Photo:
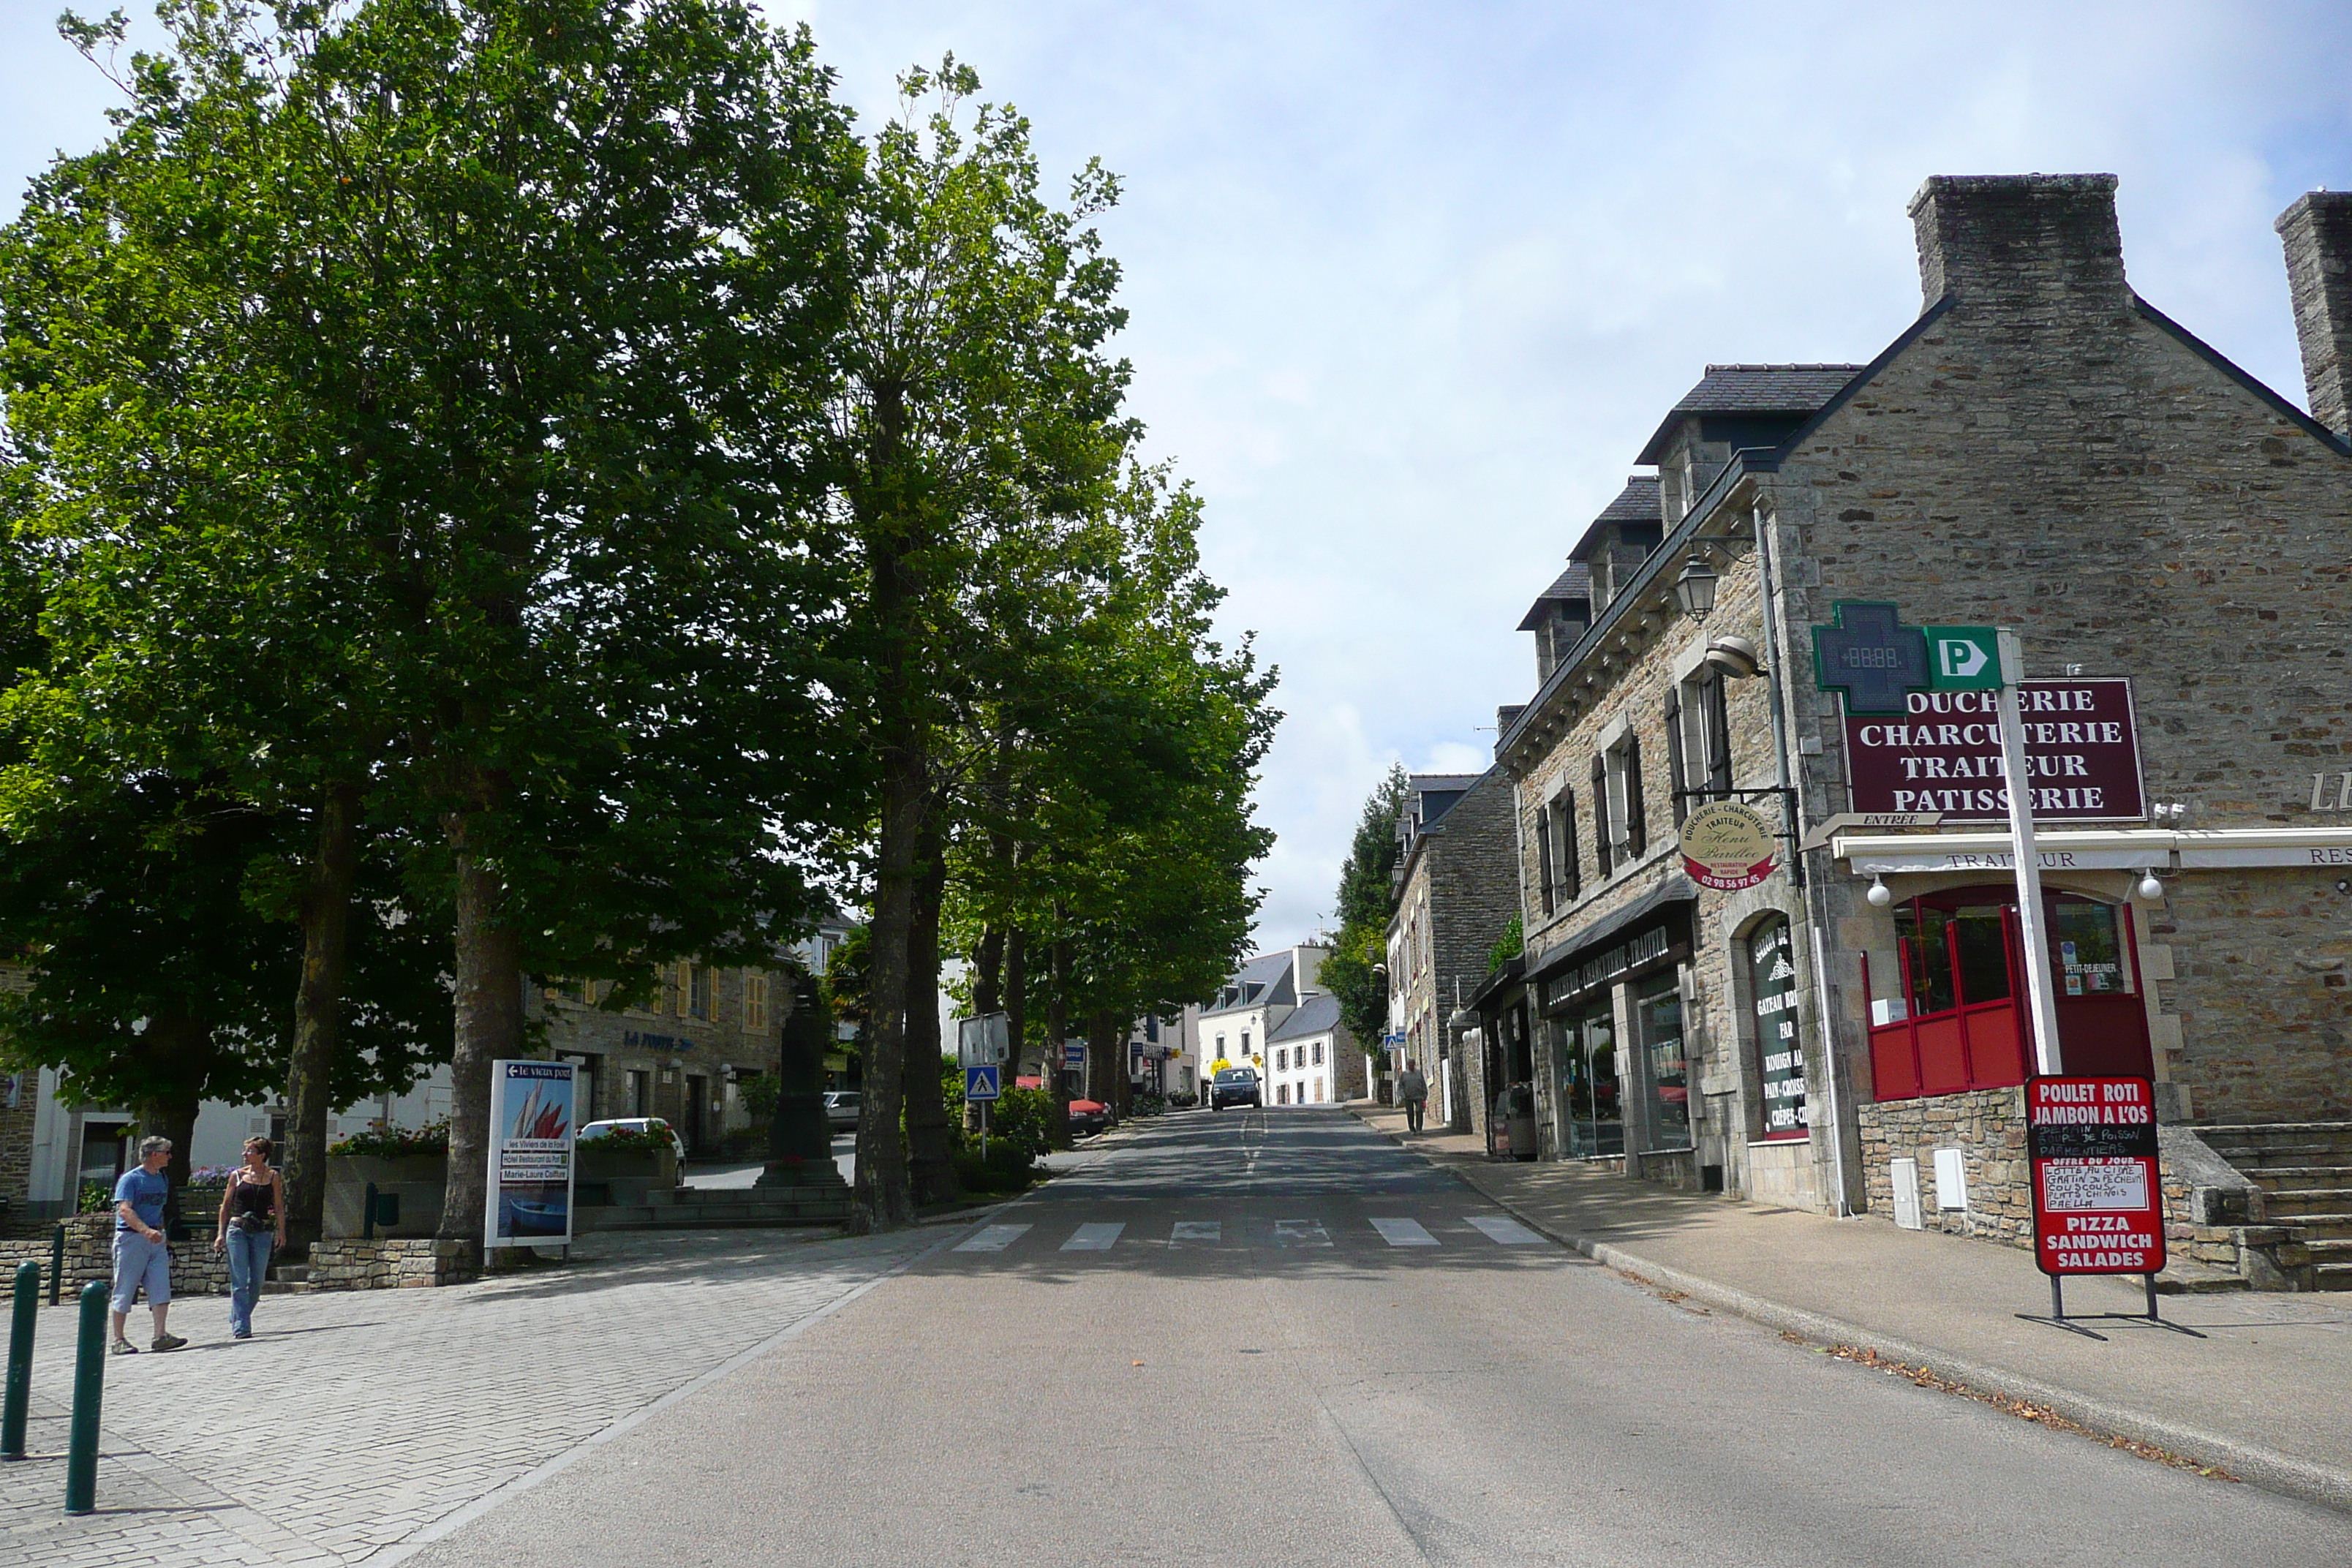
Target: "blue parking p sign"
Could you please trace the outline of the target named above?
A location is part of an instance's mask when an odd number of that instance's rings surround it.
[[[966,1081],[965,1098],[967,1101],[977,1102],[992,1101],[1000,1098],[1000,1068],[996,1064],[970,1066],[965,1068]]]

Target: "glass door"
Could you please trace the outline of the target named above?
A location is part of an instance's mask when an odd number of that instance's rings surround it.
[[[1559,1063],[1560,1077],[1558,1098],[1562,1123],[1560,1145],[1568,1157],[1583,1158],[1622,1154],[1624,1143],[1614,1039],[1613,1005],[1605,999],[1559,1025]]]

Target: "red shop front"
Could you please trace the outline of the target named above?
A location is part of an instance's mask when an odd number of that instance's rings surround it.
[[[1895,906],[1900,986],[1864,970],[1873,1018],[1869,1039],[1877,1100],[1884,1101],[2020,1085],[2033,1072],[2033,1055],[2015,887],[2005,884],[1949,889],[1918,896]],[[2128,908],[2071,893],[2048,891],[2044,897],[2050,936],[2052,983],[2065,1070],[2072,1074],[2152,1077],[2152,1059],[2133,921]]]

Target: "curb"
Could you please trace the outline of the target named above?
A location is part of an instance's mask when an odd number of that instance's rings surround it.
[[[1925,1369],[1968,1388],[2039,1405],[2098,1436],[2147,1444],[2228,1471],[2250,1485],[2352,1513],[2352,1473],[2130,1409],[1810,1310],[1787,1306],[1650,1259],[1627,1249],[1568,1231],[1538,1217],[1476,1182],[1470,1173],[1416,1150],[1358,1114],[1364,1124],[1470,1188],[1537,1231],[1620,1273],[1635,1275],[1701,1302],[1825,1348],[1849,1346]]]

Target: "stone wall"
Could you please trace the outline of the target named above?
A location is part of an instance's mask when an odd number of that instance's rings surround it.
[[[1918,1163],[1922,1219],[1927,1228],[1996,1240],[2030,1249],[2033,1242],[2022,1088],[2014,1088],[1877,1103],[1859,1107],[1860,1145],[1869,1208],[1883,1215],[1893,1215],[1892,1161],[1908,1157]],[[1941,1147],[1963,1151],[1967,1208],[1938,1210],[1935,1183],[1935,1153]]]
[[[1918,1162],[1922,1219],[1927,1228],[1990,1239],[2030,1250],[2033,1244],[2030,1163],[2027,1157],[2021,1088],[1877,1103],[1859,1108],[1869,1207],[1892,1217],[1892,1161],[1907,1156]],[[2310,1289],[2311,1257],[2293,1226],[2262,1224],[2262,1190],[2205,1147],[2191,1128],[2164,1127],[2158,1130],[2168,1265],[2187,1263],[2242,1277],[2257,1289]],[[1968,1207],[1964,1210],[1937,1210],[1934,1166],[1938,1147],[1963,1151]]]
[[[60,1222],[67,1229],[64,1294],[69,1298],[90,1281],[110,1282],[112,1277],[111,1248],[114,1219],[110,1214],[77,1215]],[[229,1287],[226,1256],[213,1249],[213,1229],[206,1215],[190,1240],[170,1245],[172,1289],[174,1296],[226,1295]],[[51,1254],[51,1226],[39,1236],[0,1239],[0,1277],[11,1277],[21,1263],[33,1260],[42,1267],[44,1299],[48,1286],[47,1273]]]
[[[1486,1085],[1482,1051],[1461,1048],[1446,1029],[1459,997],[1466,998],[1486,979],[1488,955],[1519,913],[1513,793],[1507,776],[1491,771],[1471,786],[1438,823],[1421,834],[1402,908],[1410,903],[1423,910],[1431,959],[1409,994],[1407,1015],[1426,1018],[1432,1039],[1444,1045],[1453,1063],[1454,1103],[1439,1112],[1449,1125],[1484,1134],[1495,1086]]]
[[[427,1237],[364,1239],[346,1237],[323,1239],[311,1248],[309,1279],[314,1287],[324,1290],[426,1288],[466,1282],[478,1277],[473,1247],[465,1242]]]

